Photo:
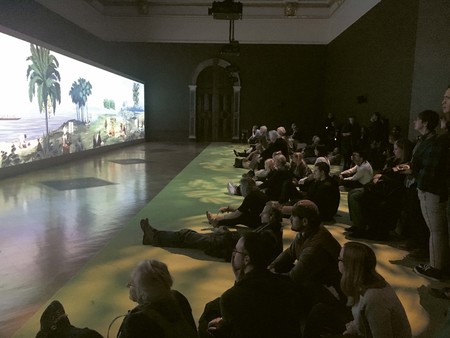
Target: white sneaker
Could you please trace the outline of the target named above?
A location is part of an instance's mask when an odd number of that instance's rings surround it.
[[[228,192],[233,195],[237,194],[236,193],[236,187],[232,182],[228,182],[227,187]]]

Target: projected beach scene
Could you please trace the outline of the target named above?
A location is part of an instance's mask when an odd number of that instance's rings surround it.
[[[144,84],[74,59],[38,45],[0,33],[0,45],[2,52],[0,56],[0,68],[4,78],[0,83],[0,95],[2,99],[0,110],[0,168],[7,167],[56,156],[62,156],[72,153],[144,138]]]

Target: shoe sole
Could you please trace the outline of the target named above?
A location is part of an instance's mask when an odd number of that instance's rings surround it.
[[[431,280],[436,281],[438,282],[442,280],[442,278],[433,277],[422,273],[416,270],[416,268],[413,268],[413,270],[416,274],[425,278],[427,278]]]

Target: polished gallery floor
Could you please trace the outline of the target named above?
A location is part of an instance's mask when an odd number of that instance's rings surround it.
[[[105,336],[111,319],[132,307],[125,287],[130,270],[138,260],[151,257],[165,261],[174,276],[176,288],[184,293],[191,303],[197,321],[205,303],[218,295],[232,285],[233,280],[229,264],[214,260],[190,250],[142,247],[139,218],[149,216],[153,225],[175,229],[187,227],[202,231],[207,227],[204,210],[216,211],[220,205],[240,204],[241,197],[226,195],[226,182],[238,180],[243,171],[232,167],[234,157],[231,144],[166,143],[141,143],[50,168],[0,180],[0,338],[19,337],[33,337],[39,327],[38,320],[44,306],[56,297],[61,300],[75,325],[93,327]],[[408,253],[388,243],[366,241],[377,253],[379,271],[395,289],[406,309],[415,337],[433,337],[445,321],[445,311],[450,305],[450,301],[431,297],[430,287],[441,287],[448,284],[433,282],[413,274],[411,267],[416,263],[403,258]],[[341,244],[347,241],[343,232],[349,224],[346,194],[342,192],[339,212],[334,225],[326,225]],[[294,236],[287,220],[284,235],[285,246],[289,244]]]
[[[60,288],[77,273],[80,268],[103,246],[144,206],[194,158],[202,151],[205,145],[193,143],[144,143],[90,157],[85,159],[11,178],[0,180],[0,338],[9,337]]]

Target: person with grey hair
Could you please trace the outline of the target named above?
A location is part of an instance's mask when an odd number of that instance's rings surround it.
[[[118,318],[125,317],[118,331],[117,338],[166,338],[177,337],[194,338],[198,337],[197,328],[192,315],[191,307],[185,296],[176,290],[172,290],[173,280],[165,263],[155,260],[143,260],[134,269],[127,287],[129,288],[129,298],[138,304],[135,308],[131,310],[125,315],[116,317],[111,324]],[[73,326],[70,322],[62,304],[55,299],[45,310],[40,318],[41,328],[35,337],[40,338],[65,338],[69,337],[86,338],[102,338],[101,334],[89,328],[80,328]],[[109,328],[107,336],[109,337]]]
[[[260,185],[259,184],[259,189],[263,190],[266,194],[270,200],[277,201],[281,203],[287,202],[290,198],[291,190],[287,188],[289,183],[292,184],[293,175],[291,171],[289,171],[288,162],[287,164],[286,157],[282,154],[277,154],[273,157],[275,170],[273,174],[265,181]]]
[[[242,203],[238,208],[234,208],[228,205],[220,208],[219,210],[220,214],[214,215],[207,210],[206,214],[208,221],[213,227],[226,226],[234,226],[240,224],[245,225],[251,228],[258,228],[261,224],[260,215],[266,203],[269,199],[262,191],[258,189],[254,180],[248,177],[245,177],[240,180],[240,191],[244,199]]]
[[[280,151],[284,155],[286,159],[289,159],[289,149],[288,144],[286,140],[280,137],[280,136],[276,130],[270,130],[268,134],[269,136],[269,145],[265,149],[265,150],[261,152],[261,158],[259,162],[261,166],[260,170],[264,164],[265,160],[272,158],[274,154]]]
[[[118,338],[139,338],[149,337],[149,333],[153,337],[167,338],[172,337],[196,337],[198,336],[195,322],[192,315],[192,311],[189,303],[185,296],[176,290],[172,290],[173,280],[165,263],[155,260],[146,260],[139,263],[132,272],[130,281],[127,286],[129,287],[129,298],[138,304],[135,308],[128,313],[124,319],[117,335]]]

